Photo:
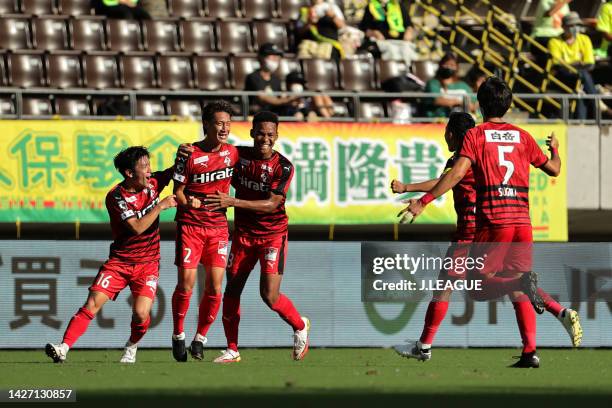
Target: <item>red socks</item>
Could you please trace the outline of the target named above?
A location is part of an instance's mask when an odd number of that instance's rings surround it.
[[[546,292],[540,288],[538,288],[538,293],[544,301],[545,309],[556,317],[558,317],[565,308],[557,302]]]
[[[223,299],[222,320],[226,338],[227,340],[228,348],[234,351],[238,351],[238,337],[240,317],[240,297],[232,297],[224,295]]]
[[[189,308],[190,298],[193,291],[185,291],[176,287],[172,297],[172,310],[174,330],[174,335],[178,335],[184,332],[184,322],[187,312]]]
[[[276,303],[272,305],[271,309],[278,313],[280,317],[284,320],[295,330],[304,330],[305,324],[300,315],[289,298],[288,298],[283,294],[281,293]]]
[[[432,344],[436,333],[447,312],[449,306],[449,302],[432,300],[429,304],[425,317],[425,324],[419,341],[424,344]]]
[[[523,353],[530,353],[536,351],[536,315],[530,300],[521,300],[513,302],[517,322],[521,336],[523,345]]]
[[[77,312],[71,319],[67,328],[64,334],[63,343],[67,344],[70,347],[85,333],[91,321],[94,317],[94,314],[93,314],[85,308],[81,307]]]
[[[217,316],[221,303],[222,295],[212,295],[204,294],[200,302],[199,309],[197,332],[199,334],[205,337],[210,327],[215,320]]]
[[[137,323],[133,321],[131,323],[131,334],[128,341],[132,344],[135,344],[139,342],[145,334],[149,327],[151,320],[149,316],[146,321],[141,323]]]

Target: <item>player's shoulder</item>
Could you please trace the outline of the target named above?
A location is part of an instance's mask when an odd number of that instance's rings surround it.
[[[293,165],[290,160],[279,152],[276,152],[277,156],[277,160],[278,166],[279,167],[285,171],[292,171],[293,169]]]
[[[122,192],[121,186],[122,185],[118,184],[114,186],[107,192],[106,197],[106,201],[113,200],[121,201],[122,200],[124,196]]]

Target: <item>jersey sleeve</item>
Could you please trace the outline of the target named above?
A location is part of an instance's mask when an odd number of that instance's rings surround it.
[[[460,156],[463,156],[469,159],[472,163],[476,162],[477,153],[476,142],[476,137],[477,133],[475,128],[472,128],[466,133],[460,153]]]
[[[183,185],[187,184],[190,175],[192,156],[188,157],[177,157],[175,162],[174,171],[172,178],[173,181],[179,184],[183,184]]]
[[[537,168],[543,166],[548,160],[548,159],[536,142],[532,136],[528,134],[526,134],[528,142],[527,151],[530,164]]]
[[[136,217],[136,214],[134,210],[130,208],[130,207],[123,197],[117,192],[113,191],[106,196],[106,206],[109,216],[111,220],[120,220],[123,222],[131,218]]]
[[[172,167],[165,170],[153,173],[152,178],[156,180],[156,191],[160,194],[164,189],[170,182],[173,179],[174,167]]]
[[[280,171],[276,171],[273,179],[271,185],[270,189],[271,193],[277,195],[281,195],[286,197],[289,187],[291,181],[293,177],[294,172],[294,168],[292,164],[287,161],[279,163]]]

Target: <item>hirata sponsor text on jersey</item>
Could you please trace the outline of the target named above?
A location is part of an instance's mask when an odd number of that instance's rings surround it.
[[[269,183],[265,183],[263,182],[259,183],[255,181],[249,179],[243,176],[239,176],[240,182],[240,184],[245,187],[252,190],[266,192],[270,190],[270,188]]]
[[[225,179],[232,177],[233,171],[233,167],[227,167],[227,168],[219,170],[203,173],[193,175],[192,182],[197,183],[207,183]]]
[[[422,253],[420,256],[414,257],[407,254],[397,254],[393,257],[377,257],[373,259],[371,271],[378,276],[386,271],[407,271],[413,275],[420,270],[452,270],[459,274],[475,268],[480,269],[484,268],[485,257],[452,257],[426,256]]]

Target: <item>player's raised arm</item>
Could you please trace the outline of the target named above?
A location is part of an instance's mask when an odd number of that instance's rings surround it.
[[[282,195],[271,193],[269,198],[265,200],[246,200],[233,197],[221,192],[217,192],[216,194],[207,196],[206,201],[206,208],[212,211],[225,208],[232,207],[267,213],[272,213],[284,202],[285,197]]]
[[[436,184],[439,180],[439,178],[435,178],[424,182],[418,183],[403,183],[396,179],[392,180],[391,186],[392,192],[398,194],[412,192],[429,192]]]
[[[550,153],[550,158],[544,165],[540,167],[541,170],[551,177],[555,177],[559,176],[561,169],[561,160],[558,152],[559,142],[554,133],[554,131],[547,139],[546,143],[549,149]]]
[[[140,218],[135,217],[127,218],[125,221],[126,223],[134,234],[139,235],[148,229],[155,221],[158,217],[161,211],[174,207],[177,205],[174,194],[166,197],[162,200],[156,205],[146,214]]]

